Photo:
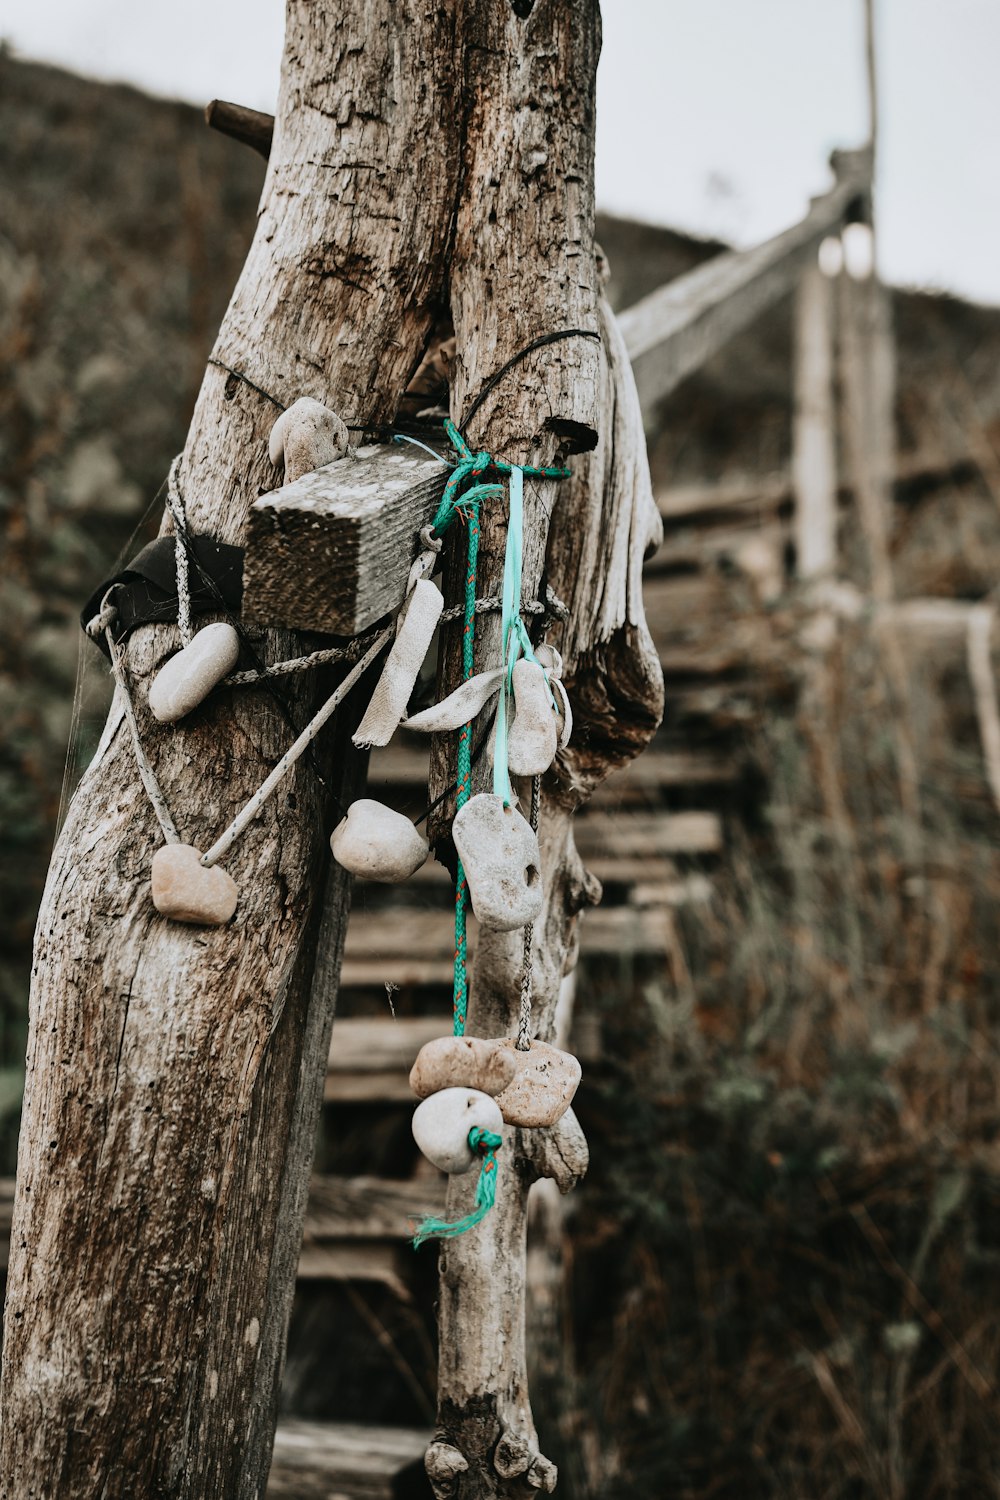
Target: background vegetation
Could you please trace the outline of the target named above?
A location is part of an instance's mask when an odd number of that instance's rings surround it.
[[[761,678],[756,713],[735,734],[746,772],[725,806],[729,850],[708,904],[681,910],[668,973],[629,960],[584,974],[581,1007],[600,1011],[605,1054],[581,1093],[581,1118],[598,1151],[572,1221],[569,1297],[576,1340],[540,1414],[546,1452],[560,1447],[565,1496],[792,1497],[974,1500],[996,1493],[1000,1448],[996,1382],[1000,1345],[1000,1102],[998,1094],[997,816],[986,787],[962,652],[911,652],[922,811],[918,827],[900,814],[896,727],[871,628],[863,614],[824,656],[802,647],[796,601],[782,598],[771,612],[789,652],[780,694]],[[4,1170],[12,1171],[33,922],[58,812],[75,699],[84,762],[107,695],[102,665],[80,639],[76,613],[150,506],[184,433],[207,353],[251,235],[263,163],[204,129],[194,110],[0,58],[0,517],[4,558],[0,579],[0,1106]],[[1000,315],[946,299],[899,295],[899,440],[913,476],[897,487],[894,560],[900,593],[985,597],[1000,577]],[[657,482],[768,474],[788,462],[790,319],[783,308],[677,394],[650,444]],[[718,247],[607,220],[599,227],[619,306]],[[301,1303],[290,1380],[315,1367],[320,1339]],[[848,565],[862,582],[861,552],[847,527]]]

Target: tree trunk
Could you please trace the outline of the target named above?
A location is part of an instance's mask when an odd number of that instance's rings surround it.
[[[236,917],[226,928],[185,927],[159,918],[149,900],[150,857],[160,841],[117,703],[54,854],[36,934],[25,1099],[7,1295],[0,1448],[0,1493],[14,1500],[85,1497],[249,1497],[263,1494],[343,929],[347,884],[334,875],[322,931],[320,917],[331,793],[347,796],[355,768],[345,753],[323,761],[325,786],[303,760],[226,862],[241,891]],[[306,393],[329,403],[356,427],[387,422],[422,353],[440,295],[460,165],[452,116],[458,72],[456,18],[462,6],[402,0],[323,4],[289,0],[279,112],[256,236],[217,342],[216,358],[254,383],[209,365],[186,443],[182,479],[191,529],[239,544],[250,502],[276,482],[265,440],[279,407]],[[145,687],[177,639],[173,626],[136,632],[126,650],[142,733],[183,838],[205,849],[279,758],[292,733],[268,692],[221,693],[180,726],[160,727],[145,710]],[[310,676],[288,679],[287,709],[300,727],[316,702],[317,682]],[[270,661],[295,650],[295,638],[271,632],[258,649]],[[322,943],[325,978],[308,1001],[316,939]]]
[[[655,731],[662,709],[662,675],[641,611],[641,565],[645,550],[660,539],[636,391],[620,334],[600,292],[593,233],[594,84],[599,45],[599,16],[593,0],[541,0],[524,20],[495,21],[497,7],[480,3],[475,12],[496,22],[475,52],[473,116],[451,278],[459,365],[452,394],[452,415],[460,422],[490,376],[537,336],[575,328],[599,333],[599,340],[574,337],[538,349],[497,386],[470,424],[469,441],[516,462],[549,464],[560,453],[592,449],[574,462],[572,479],[526,485],[523,598],[532,599],[548,581],[569,606],[569,617],[548,634],[563,654],[576,721],[574,740],[544,784],[540,830],[544,907],[533,933],[534,983],[533,1035],[551,1039],[561,978],[574,961],[576,916],[600,897],[600,885],[584,871],[573,842],[572,812],[609,770],[633,757]],[[571,1111],[551,1130],[511,1131],[500,1155],[496,1206],[474,1231],[441,1245],[438,1428],[426,1462],[436,1495],[471,1500],[554,1489],[556,1467],[539,1453],[527,1388],[525,1345],[525,1229],[528,1190],[539,1176],[553,1177],[566,1192],[586,1170],[587,1145]],[[480,931],[467,1030],[481,1036],[513,1035],[519,1002],[522,934]],[[506,518],[504,502],[482,509],[479,594],[496,594],[502,577]],[[500,621],[488,614],[477,621],[477,670],[496,664]],[[432,797],[454,783],[452,746],[443,743],[432,760]],[[469,1212],[475,1183],[459,1176],[449,1182],[449,1218]],[[441,689],[455,685],[461,650],[456,631],[442,654]],[[460,554],[451,560],[449,581],[455,597],[463,574]],[[472,779],[478,791],[489,770],[485,755]],[[443,810],[433,831],[443,840],[448,816]]]

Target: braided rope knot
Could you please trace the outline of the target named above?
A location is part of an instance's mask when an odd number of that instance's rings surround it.
[[[471,1127],[468,1138],[468,1144],[472,1150],[484,1156],[491,1154],[500,1149],[503,1143],[502,1137],[497,1133],[478,1127]]]

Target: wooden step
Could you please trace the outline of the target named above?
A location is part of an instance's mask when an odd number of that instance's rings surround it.
[[[739,766],[734,757],[709,750],[695,752],[651,749],[608,778],[596,791],[592,801],[583,808],[578,816],[585,819],[589,807],[599,808],[609,803],[615,805],[637,793],[645,795],[657,789],[692,788],[731,784],[738,778]],[[401,742],[371,753],[368,781],[369,794],[378,797],[397,791],[426,791],[428,775],[428,750]]]
[[[390,1500],[399,1495],[431,1498],[431,1490],[423,1471],[423,1457],[432,1435],[430,1430],[348,1424],[332,1424],[285,1417],[279,1424],[275,1438],[272,1466],[266,1494],[268,1500]]]
[[[396,1017],[390,1015],[338,1017],[333,1028],[325,1088],[325,1100],[339,1104],[382,1102],[415,1106],[417,1102],[409,1087],[408,1075],[418,1052],[426,1042],[452,1034],[453,1020],[451,1013],[442,1011],[434,1016]],[[600,1055],[599,1025],[573,1023],[569,1049],[585,1064]]]
[[[409,1297],[406,1283],[408,1266],[413,1254],[408,1244],[415,1222],[429,1214],[440,1215],[444,1209],[446,1183],[444,1177],[396,1181],[365,1177],[315,1176],[311,1183],[298,1271],[301,1280],[331,1279],[380,1282],[402,1298]],[[0,1270],[7,1267],[15,1179],[0,1179]]]
[[[395,908],[383,914],[363,911],[353,913],[349,923],[341,981],[341,989],[356,988],[451,986],[453,971],[453,919],[450,911]],[[669,952],[672,946],[671,913],[661,905],[597,908],[580,914],[580,947],[584,957],[650,958]],[[470,921],[470,957],[475,949],[475,920]]]

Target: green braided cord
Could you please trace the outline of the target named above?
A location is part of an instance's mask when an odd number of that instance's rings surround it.
[[[474,1126],[469,1133],[468,1140],[470,1148],[482,1156],[482,1164],[476,1189],[474,1210],[458,1220],[449,1222],[432,1216],[424,1219],[418,1227],[412,1241],[414,1248],[418,1249],[428,1238],[455,1238],[481,1222],[495,1202],[497,1179],[496,1151],[502,1146],[502,1136]]]
[[[516,466],[493,459],[487,451],[473,452],[455,424],[446,418],[443,428],[457,455],[430,530],[440,537],[458,514],[468,522],[468,539],[463,638],[463,682],[474,674],[474,636],[477,563],[479,543],[479,503],[483,498],[503,495],[502,485],[477,483],[462,492],[468,481],[477,481],[491,469],[510,476]],[[460,859],[456,867],[454,976],[453,981],[453,1034],[464,1036],[468,1006],[466,913],[469,887]],[[471,721],[460,730],[457,754],[456,811],[467,801],[471,790]],[[536,478],[560,479],[570,476],[568,468],[519,466],[520,472]],[[516,639],[525,653],[535,659],[518,610]],[[396,441],[415,441],[402,434],[396,434]]]

